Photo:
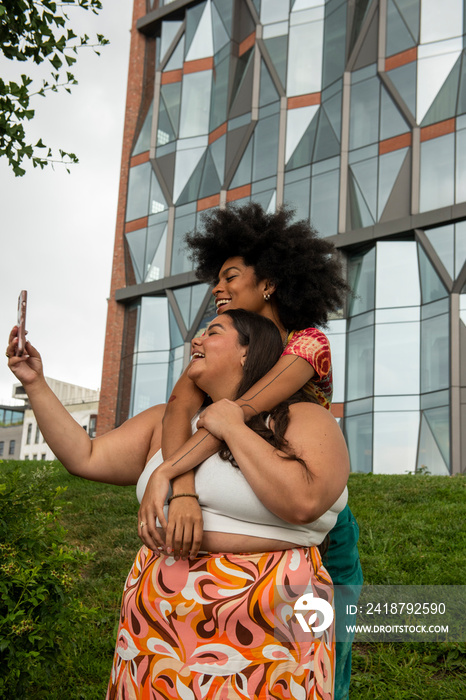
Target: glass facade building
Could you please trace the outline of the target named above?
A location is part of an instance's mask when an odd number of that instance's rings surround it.
[[[208,286],[197,283],[183,243],[184,234],[197,226],[203,210],[256,199],[269,211],[286,202],[340,249],[354,294],[339,318],[333,318],[328,327],[334,363],[336,411],[348,443],[353,471],[387,473],[426,470],[435,475],[466,471],[466,99],[466,0],[171,0],[134,0],[134,19],[124,154],[122,164],[121,216],[117,231],[101,402],[109,411],[98,430],[108,429],[152,405],[165,401],[189,356],[189,341],[214,313]]]

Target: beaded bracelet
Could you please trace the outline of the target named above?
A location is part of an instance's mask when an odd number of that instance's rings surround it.
[[[194,493],[178,493],[180,494],[175,494],[171,496],[168,500],[168,504],[170,504],[173,499],[181,497],[193,497],[199,500],[199,495]]]

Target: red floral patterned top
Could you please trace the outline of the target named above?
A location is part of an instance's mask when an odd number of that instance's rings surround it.
[[[327,337],[319,330],[315,328],[308,328],[300,331],[292,331],[288,336],[287,343],[284,350],[283,355],[295,355],[301,357],[311,364],[315,371],[314,375],[303,388],[305,392],[316,398],[318,402],[326,408],[330,410],[332,400],[333,386],[330,345]]]

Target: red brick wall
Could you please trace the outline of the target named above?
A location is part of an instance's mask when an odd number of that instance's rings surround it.
[[[126,199],[130,160],[135,134],[142,124],[148,104],[152,100],[155,64],[155,40],[147,38],[136,29],[136,21],[146,14],[146,0],[134,0],[125,117],[120,179],[110,295],[109,296],[99,411],[97,425],[97,435],[101,435],[115,427],[124,321],[124,306],[115,302],[115,290],[125,287],[125,261],[124,232]]]

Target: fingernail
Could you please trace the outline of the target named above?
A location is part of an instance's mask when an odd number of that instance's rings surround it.
[[[171,554],[173,550],[172,549],[171,547],[167,547],[167,550],[166,550],[168,554]]]

